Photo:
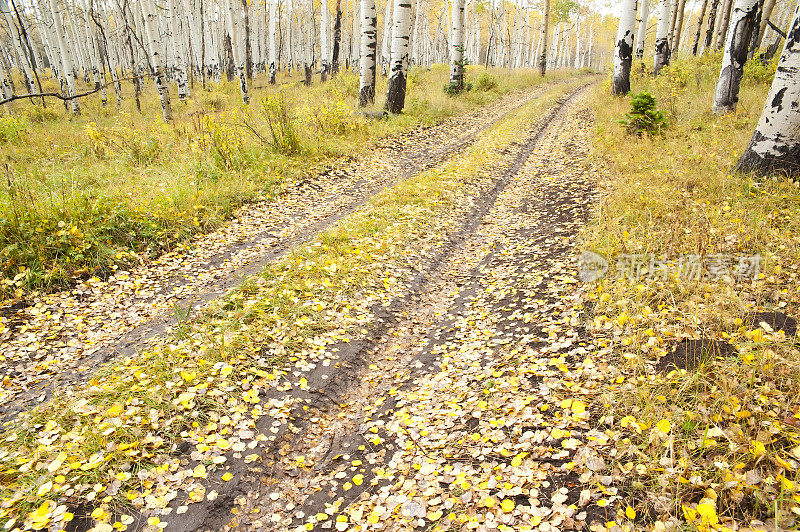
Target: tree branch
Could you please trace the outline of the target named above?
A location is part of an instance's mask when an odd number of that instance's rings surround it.
[[[47,92],[31,94],[17,95],[13,95],[8,98],[0,99],[0,106],[17,100],[43,97],[54,97],[64,101],[68,101],[94,94],[115,83],[115,80],[101,85],[90,91],[69,96],[64,96],[63,94],[55,92]],[[117,82],[126,81],[144,77],[143,75],[139,75],[117,80]]]
[[[787,35],[779,28],[769,20],[768,19],[767,23],[769,26],[783,38],[786,39]]]

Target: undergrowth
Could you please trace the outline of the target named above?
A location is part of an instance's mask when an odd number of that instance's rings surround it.
[[[619,122],[629,104],[599,88],[594,97],[597,120],[593,156],[609,178],[601,183],[603,204],[583,236],[584,247],[606,256],[611,266],[606,278],[586,287],[587,326],[616,369],[616,377],[602,398],[606,410],[604,420],[622,434],[613,462],[629,483],[622,508],[630,504],[646,529],[661,529],[686,523],[699,530],[719,530],[734,523],[777,530],[792,528],[800,513],[800,353],[796,337],[748,319],[754,312],[779,312],[800,318],[800,193],[797,184],[780,178],[759,179],[728,173],[747,144],[763,107],[771,77],[762,66],[747,68],[736,113],[718,118],[710,113],[720,58],[714,56],[671,64],[656,80],[645,74],[634,78],[634,90],[649,90],[659,102],[665,102],[671,127],[661,135],[629,136]],[[733,356],[703,360],[698,368],[671,370],[658,363],[684,338],[724,340],[733,346]],[[680,262],[705,264],[702,278],[681,275]],[[757,268],[740,277],[736,268],[742,258],[761,258]],[[633,255],[644,261],[640,276],[622,274]],[[665,274],[658,265],[672,263]]]

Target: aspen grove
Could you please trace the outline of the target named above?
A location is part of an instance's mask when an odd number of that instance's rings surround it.
[[[800,529],[800,0],[0,0],[0,530],[72,532],[317,531],[467,531],[744,532]]]

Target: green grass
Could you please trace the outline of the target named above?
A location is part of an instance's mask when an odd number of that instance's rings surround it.
[[[281,75],[278,86],[269,86],[262,75],[251,84],[251,106],[242,105],[237,82],[208,83],[204,90],[196,81],[191,98],[184,104],[172,93],[174,121],[166,125],[161,119],[160,103],[150,82],[144,84],[141,113],[135,109],[130,81],[123,84],[125,98],[121,109],[117,109],[113,90],[109,90],[109,107],[101,108],[99,94],[82,99],[82,116],[73,119],[59,101],[49,101],[47,110],[32,102],[14,103],[11,116],[0,118],[0,298],[24,298],[32,290],[66,286],[77,277],[108,273],[116,267],[149,259],[199,232],[212,231],[238,207],[249,202],[279,198],[285,187],[326,161],[367,150],[372,141],[488,103],[508,91],[544,82],[531,71],[490,71],[470,66],[467,78],[491,79],[485,88],[449,98],[442,90],[448,76],[446,65],[411,70],[405,113],[385,120],[368,120],[356,112],[358,77],[349,71],[326,83],[303,87],[298,76]],[[381,108],[387,81],[378,79],[376,110]]]
[[[629,135],[619,121],[630,108],[629,98],[611,98],[605,86],[594,94],[596,125],[593,156],[601,172],[602,206],[583,236],[583,245],[610,258],[612,275],[587,290],[594,314],[589,325],[601,346],[611,348],[610,362],[617,376],[603,396],[609,414],[625,423],[614,425],[621,438],[631,438],[630,454],[616,464],[632,482],[625,501],[650,520],[691,522],[700,529],[711,524],[696,512],[697,503],[711,504],[717,518],[730,518],[746,525],[750,519],[777,519],[777,529],[800,510],[798,463],[800,456],[800,357],[796,338],[743,325],[745,314],[758,310],[777,310],[800,318],[798,271],[800,264],[800,192],[796,183],[778,177],[761,179],[729,173],[749,141],[764,104],[774,67],[747,66],[737,113],[719,117],[710,113],[719,67],[719,57],[686,60],[670,67],[657,80],[641,74],[634,79],[634,93],[647,89],[666,113],[670,126],[663,135]],[[684,255],[762,256],[761,274],[753,282],[737,283],[732,277],[696,282],[673,275],[667,279],[631,281],[616,277],[613,265],[621,254],[644,254],[673,261]],[[706,361],[697,372],[655,372],[654,365],[680,338],[714,338],[731,342],[739,352],[735,357]],[[653,511],[653,500],[665,496],[670,503],[667,511]],[[765,481],[748,486],[746,472],[756,470]],[[668,436],[657,433],[655,427],[661,420],[671,421]]]

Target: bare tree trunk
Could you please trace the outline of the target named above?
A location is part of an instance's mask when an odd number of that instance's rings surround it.
[[[242,99],[244,104],[249,104],[249,90],[245,64],[245,59],[241,45],[240,35],[238,33],[238,24],[234,17],[237,16],[235,2],[238,0],[227,0],[227,25],[230,36],[232,58],[234,63],[239,80]]]
[[[55,0],[49,0],[50,11],[54,22],[54,31],[58,45],[62,68],[62,74],[67,88],[68,96],[74,96],[77,94],[73,74],[74,68],[70,52],[67,48],[64,36],[64,29],[61,23],[61,19],[55,5]],[[80,115],[80,105],[77,98],[73,98],[70,102],[72,114],[76,115]]]
[[[697,29],[692,47],[692,55],[696,56],[698,52],[699,44],[702,31],[703,24],[703,20],[708,6],[709,0],[703,0],[700,11],[697,25]]]
[[[541,55],[539,60],[540,75],[545,77],[547,68],[548,40],[549,35],[548,31],[550,11],[550,0],[544,0],[544,4],[541,39]]]
[[[713,39],[715,34],[715,25],[717,18],[720,2],[726,0],[712,0],[711,5],[711,9],[709,13],[708,20],[708,27],[706,33],[704,45],[704,51],[710,49],[712,46]]]
[[[653,72],[654,76],[658,75],[663,67],[669,64],[671,56],[671,51],[668,34],[670,21],[672,0],[661,0],[660,5],[660,9],[656,33],[655,50],[654,67]]]
[[[329,72],[329,63],[328,40],[329,12],[328,0],[322,0],[321,11],[321,26],[320,30],[321,50],[321,62],[322,66],[321,71],[321,81],[326,82]]]
[[[686,0],[679,0],[676,13],[676,20],[675,31],[672,37],[671,46],[673,54],[677,54],[679,50],[681,41],[684,22],[685,6]]]
[[[716,49],[720,49],[725,45],[731,13],[733,6],[733,0],[725,0],[719,26],[716,35],[714,47]]]
[[[749,47],[753,32],[757,30],[756,22],[758,7],[758,0],[736,0],[731,19],[732,23],[727,33],[725,49],[714,101],[713,111],[716,115],[734,111],[738,102],[738,96],[744,65],[747,60]]]
[[[649,0],[641,0],[641,5],[639,17],[639,25],[638,34],[636,42],[636,48],[635,57],[638,59],[642,59],[644,55],[646,37],[649,15]]]
[[[782,172],[795,179],[800,177],[800,115],[796,110],[800,105],[800,41],[800,8],[796,8],[791,26],[788,33],[792,38],[787,39],[763,112],[748,147],[738,162],[735,170],[745,172],[754,172],[761,176],[774,172]]]
[[[339,73],[340,66],[339,64],[340,60],[340,52],[342,29],[342,15],[341,0],[336,0],[336,15],[334,23],[333,36],[332,65],[331,64],[332,77]]]
[[[450,70],[450,85],[451,89],[457,92],[463,91],[464,85],[464,0],[452,0],[451,15]]]
[[[277,61],[276,34],[276,29],[278,21],[277,8],[277,0],[269,0],[269,53],[269,84],[276,84]]]
[[[395,114],[402,112],[405,103],[408,65],[410,28],[411,24],[411,5],[410,0],[396,0],[393,15],[393,29],[390,64],[390,71],[387,90],[386,105],[388,111]]]
[[[763,7],[763,11],[760,23],[758,36],[756,40],[754,48],[757,50],[759,49],[763,40],[767,27],[775,6],[777,0],[766,0]]]
[[[377,32],[377,13],[375,0],[361,0],[360,12],[361,24],[360,57],[359,61],[360,73],[359,103],[361,107],[374,103],[376,76]]]
[[[387,76],[387,71],[390,58],[393,26],[392,19],[393,14],[392,10],[393,0],[386,0],[386,3],[384,13],[384,25],[381,60],[381,71],[383,76]]]
[[[624,0],[621,4],[622,10],[617,34],[613,75],[611,93],[615,95],[624,95],[630,93],[630,74],[633,52],[633,44],[636,16],[636,8],[637,4],[636,0]]]

